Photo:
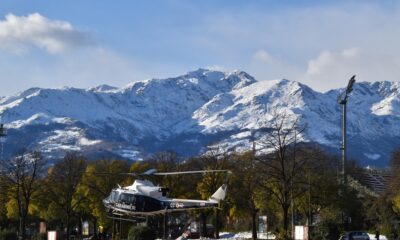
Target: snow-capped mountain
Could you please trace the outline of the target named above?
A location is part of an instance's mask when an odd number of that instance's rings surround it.
[[[199,154],[209,145],[215,144],[239,150],[250,149],[250,131],[264,127],[272,117],[272,111],[278,109],[298,118],[309,126],[301,138],[305,141],[315,141],[339,154],[340,136],[340,107],[336,100],[341,90],[332,90],[326,93],[317,92],[298,82],[286,80],[257,81],[247,73],[240,71],[229,73],[200,69],[175,78],[145,80],[120,88],[103,85],[87,89],[68,88],[56,89],[32,88],[12,96],[0,98],[0,114],[9,131],[5,147],[5,157],[24,149],[39,149],[49,158],[61,157],[68,150],[82,151],[90,157],[103,156],[118,156],[131,159],[140,159],[152,153],[163,150],[173,150],[185,156]],[[356,83],[348,107],[348,133],[349,155],[358,159],[363,165],[386,166],[392,150],[400,144],[400,99],[399,82],[377,82],[373,83]]]

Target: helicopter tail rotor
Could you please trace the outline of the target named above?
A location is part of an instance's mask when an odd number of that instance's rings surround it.
[[[221,202],[220,201],[225,199],[227,190],[227,186],[228,185],[224,184],[209,198],[209,201],[217,203]]]

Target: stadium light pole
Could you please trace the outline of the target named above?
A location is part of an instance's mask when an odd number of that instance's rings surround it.
[[[2,122],[2,118],[0,116],[0,146],[1,144],[0,149],[0,161],[3,161],[4,148],[4,144],[7,136],[7,130]]]
[[[347,105],[348,97],[352,90],[353,90],[353,86],[355,81],[355,75],[353,75],[349,81],[346,89],[340,94],[338,98],[338,102],[342,107],[342,122],[341,120],[342,128],[342,142],[341,146],[342,158],[341,174],[342,176],[342,184],[347,185],[347,181],[346,170],[345,170],[347,162],[347,137],[346,139],[347,131]]]

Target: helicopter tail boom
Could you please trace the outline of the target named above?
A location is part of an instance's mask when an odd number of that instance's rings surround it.
[[[211,202],[219,203],[220,201],[225,199],[226,195],[227,186],[228,185],[224,184],[209,198],[210,203]]]

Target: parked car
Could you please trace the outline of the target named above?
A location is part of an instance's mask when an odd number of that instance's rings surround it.
[[[351,231],[341,236],[339,240],[370,240],[368,233],[363,231]]]

